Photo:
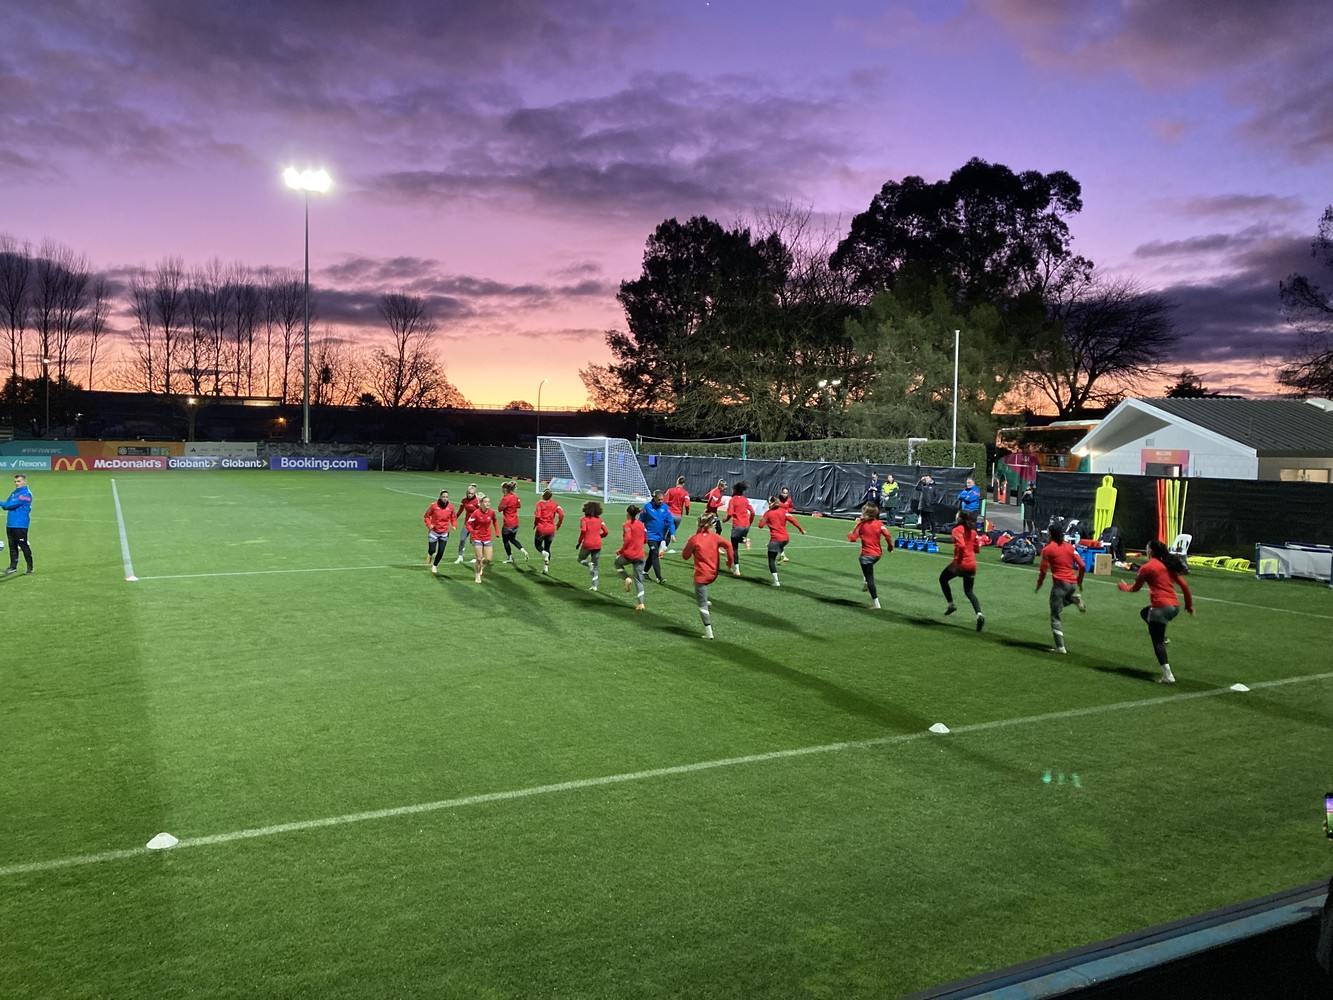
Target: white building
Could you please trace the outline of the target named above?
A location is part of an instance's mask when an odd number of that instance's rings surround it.
[[[1296,400],[1255,400],[1231,398],[1125,399],[1074,447],[1074,455],[1088,456],[1093,474],[1170,476],[1315,482],[1329,483],[1333,477],[1333,403],[1326,399]]]

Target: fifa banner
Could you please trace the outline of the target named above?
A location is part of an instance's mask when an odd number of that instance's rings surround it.
[[[290,456],[272,455],[269,460],[269,469],[276,471],[369,471],[369,457]]]
[[[214,458],[253,459],[258,457],[258,442],[195,442],[191,441],[184,444],[184,455],[189,456],[198,456]],[[242,466],[248,468],[253,466]]]

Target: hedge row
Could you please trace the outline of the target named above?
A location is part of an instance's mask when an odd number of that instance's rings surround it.
[[[908,454],[908,439],[868,439],[839,438],[819,440],[778,442],[749,442],[746,447],[746,458],[760,460],[824,461],[831,462],[865,462],[875,464],[906,465]],[[685,455],[704,457],[740,457],[740,442],[706,443],[666,442],[643,442],[639,448],[642,454]],[[953,466],[953,447],[950,441],[933,439],[917,443],[913,453],[913,464],[941,468]],[[983,474],[987,468],[985,444],[958,442],[956,467],[971,467]]]

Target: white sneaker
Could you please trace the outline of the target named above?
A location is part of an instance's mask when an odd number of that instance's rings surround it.
[[[773,587],[780,587],[780,582],[776,576],[775,576],[773,580]]]
[[[1056,654],[1066,655],[1068,650],[1064,647],[1053,647],[1046,650],[1051,653]]]
[[[1074,602],[1077,608],[1080,613],[1086,613],[1087,609],[1082,596],[1079,592],[1074,595]]]
[[[732,573],[732,575],[736,577],[740,577],[741,573],[739,567],[734,567]]]
[[[514,561],[512,557],[508,557],[503,561],[505,565],[506,564],[513,564]]]
[[[710,640],[715,639],[712,627],[708,626],[705,630],[704,635],[701,637]]]
[[[781,558],[781,562],[786,563],[790,562],[790,560],[784,553]]]
[[[873,599],[869,607],[872,610],[880,610],[881,608],[879,600],[877,599]]]
[[[478,562],[477,561],[476,557],[474,557],[469,560],[471,564],[475,564]]]
[[[1166,684],[1175,684],[1175,679],[1169,666],[1164,666],[1162,669],[1162,674],[1157,679],[1157,683]]]
[[[529,557],[528,553],[526,549],[520,551],[525,562],[529,561]]]
[[[592,585],[589,589],[590,592],[597,592],[598,590],[598,586],[596,585]]]
[[[436,565],[432,564],[430,567],[430,572],[434,575],[438,575],[438,569]]]
[[[460,554],[455,561],[455,565],[460,565],[464,564],[464,557]]]
[[[544,564],[542,570],[542,575],[549,575],[549,564]]]

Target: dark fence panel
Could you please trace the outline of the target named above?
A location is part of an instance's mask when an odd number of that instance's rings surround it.
[[[1312,544],[1333,544],[1333,484],[1193,478],[1180,481],[1189,484],[1182,530],[1192,535],[1191,551],[1250,558],[1257,542],[1279,543],[1297,541]],[[1091,526],[1096,491],[1104,478],[1101,474],[1038,473],[1037,524],[1046,525],[1053,516],[1080,518],[1081,523]],[[1118,492],[1113,523],[1121,528],[1126,546],[1137,549],[1157,534],[1156,477],[1116,476],[1113,483]]]
[[[472,445],[442,445],[434,450],[434,468],[439,470],[531,480],[535,474],[536,464],[536,449],[529,447],[515,447]]]

